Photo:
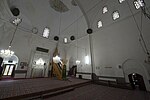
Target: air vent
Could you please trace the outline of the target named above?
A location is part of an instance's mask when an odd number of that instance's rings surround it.
[[[48,53],[49,51],[49,50],[44,48],[38,47],[37,46],[36,51],[38,51]]]
[[[10,9],[13,15],[15,16],[19,16],[20,12],[20,10],[18,8],[14,7]]]

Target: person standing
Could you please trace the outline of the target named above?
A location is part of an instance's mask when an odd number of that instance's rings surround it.
[[[46,77],[46,74],[45,76],[47,67],[46,63],[44,63],[43,75],[43,77]]]

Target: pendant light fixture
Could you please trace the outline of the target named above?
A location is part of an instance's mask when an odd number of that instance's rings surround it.
[[[76,64],[79,65],[80,64],[80,60],[78,58],[78,19],[77,22],[77,41],[76,39],[77,43],[76,41],[77,45],[76,43],[77,47],[76,45],[77,49],[77,57]]]
[[[55,41],[58,41],[56,45],[55,54],[54,52],[53,59],[54,63],[58,63],[62,60],[61,59],[59,56],[58,49],[59,42],[59,38],[60,37],[56,36],[54,38]],[[59,1],[59,7],[61,10],[60,9],[60,14],[59,27],[59,34],[58,35],[60,36],[61,22],[62,8],[61,4],[60,3]]]
[[[56,1],[56,3],[58,7],[60,10],[59,22],[59,26],[58,29],[59,27],[58,32],[58,36],[54,36],[54,40],[59,42],[59,38],[61,29],[61,16],[63,11],[62,8],[63,10],[61,3],[61,1],[57,0]]]
[[[3,50],[5,49],[0,50],[0,56],[4,58],[7,57],[12,57],[10,56],[14,55],[14,51],[11,50],[12,44],[13,41],[17,30],[18,26],[21,22],[22,20],[20,18],[16,18],[12,21],[12,25],[13,23],[16,27],[14,33],[13,33],[11,41],[10,41],[8,49]]]

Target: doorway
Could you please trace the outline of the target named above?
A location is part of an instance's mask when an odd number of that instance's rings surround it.
[[[4,57],[3,64],[2,68],[3,67],[2,75],[2,79],[12,79],[15,75],[15,70],[17,70],[19,60],[17,56],[15,55],[10,56],[12,57]]]
[[[131,85],[133,89],[138,89],[144,91],[146,91],[146,89],[143,77],[142,75],[135,73],[131,73],[133,74],[129,74],[128,77]]]
[[[48,68],[49,64],[48,61],[49,63],[49,58],[50,58],[48,53],[47,53],[36,51],[34,55],[33,54],[32,67],[30,77],[33,78],[34,78],[48,77]]]
[[[4,65],[3,74],[3,78],[12,78],[14,75],[15,65],[13,64],[6,64]]]
[[[72,68],[69,69],[68,76],[72,76],[76,77],[77,69],[77,65],[73,65]]]

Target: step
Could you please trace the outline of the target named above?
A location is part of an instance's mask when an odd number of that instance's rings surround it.
[[[68,88],[56,91],[44,94],[41,96],[43,99],[55,96],[68,92],[72,91],[76,88],[71,87],[69,88]]]
[[[87,81],[87,82],[78,83],[72,84],[65,86],[63,86],[59,87],[59,86],[55,88],[51,89],[48,89],[41,91],[34,92],[29,94],[17,95],[11,97],[5,98],[2,99],[6,99],[9,100],[7,99],[12,100],[21,100],[19,99],[24,100],[30,100],[46,98],[48,95],[48,97],[51,96],[67,92],[75,89],[76,88],[81,87],[85,85],[87,85],[91,83],[91,81]],[[69,80],[68,80],[68,81],[72,82]]]

